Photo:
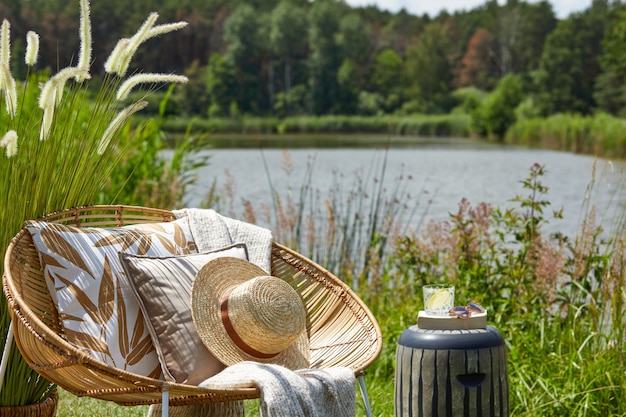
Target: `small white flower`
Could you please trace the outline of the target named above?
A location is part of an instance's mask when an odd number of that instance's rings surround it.
[[[118,114],[109,125],[103,135],[98,146],[97,153],[98,155],[102,155],[106,150],[113,136],[122,125],[135,113],[143,109],[148,105],[148,101],[139,101],[125,108],[121,111]]]
[[[138,74],[128,78],[119,88],[117,94],[117,100],[124,100],[133,88],[139,84],[150,83],[184,83],[188,82],[188,78],[184,76],[164,74],[147,73],[145,74]]]
[[[81,42],[80,47],[79,60],[77,66],[78,68],[89,69],[91,64],[92,44],[91,25],[89,0],[81,0],[80,37]],[[74,77],[76,81],[81,82],[90,78],[81,73]]]
[[[18,143],[17,145],[18,137],[16,130],[9,130],[2,138],[0,141],[0,147],[6,148],[6,156],[9,158],[16,155],[18,150]]]
[[[10,57],[10,22],[6,19],[4,19],[1,26],[0,31],[0,63],[5,64],[9,67]]]
[[[25,63],[29,66],[34,66],[37,62],[39,50],[39,35],[33,31],[28,31],[26,38],[27,44],[25,58]]]

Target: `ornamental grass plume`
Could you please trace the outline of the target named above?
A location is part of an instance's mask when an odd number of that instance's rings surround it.
[[[4,135],[0,141],[0,147],[6,148],[6,154],[7,158],[11,158],[13,156],[17,154],[17,134],[14,130],[10,130]]]
[[[79,60],[77,66],[79,68],[87,70],[90,66],[91,62],[92,48],[91,25],[89,4],[88,0],[81,0],[80,35],[81,42],[80,45]],[[88,73],[78,73],[75,77],[76,81],[81,82],[90,78]]]
[[[184,28],[188,24],[185,22],[179,22],[168,24],[154,26],[158,17],[158,13],[151,13],[134,36],[128,39],[124,38],[119,41],[111,54],[105,63],[105,69],[107,73],[116,74],[122,77],[126,76],[132,58],[138,49],[140,45],[149,39],[166,33]]]
[[[120,41],[117,45],[127,45],[120,54],[116,49],[106,62],[113,62],[115,71],[107,70],[101,83],[95,88],[89,87],[93,57],[90,13],[88,0],[80,0],[80,23],[79,27],[80,49],[76,66],[67,66],[48,78],[45,71],[37,72],[35,68],[39,51],[39,35],[31,31],[27,33],[25,61],[28,67],[27,78],[16,82],[11,73],[11,38],[10,23],[5,19],[2,23],[0,34],[0,100],[4,100],[6,109],[0,109],[0,146],[5,151],[0,154],[0,246],[4,253],[11,239],[22,228],[24,220],[37,218],[47,213],[70,207],[94,204],[100,196],[120,158],[133,144],[133,137],[125,137],[120,133],[131,115],[145,107],[145,99],[132,103],[126,103],[116,98],[132,56],[145,39],[185,27],[184,22],[155,26],[157,14],[153,13],[130,43]],[[8,370],[2,383],[0,406],[15,406],[36,403],[46,398],[55,387],[28,367],[13,342],[10,350]],[[4,346],[10,323],[7,301],[2,297],[0,301],[0,345]],[[187,78],[168,74],[150,74],[149,83],[166,83],[185,82]]]
[[[37,62],[39,50],[39,35],[33,31],[28,31],[26,39],[27,39],[27,43],[25,57],[25,63],[30,67],[34,66]]]
[[[10,29],[10,22],[6,19],[4,19],[0,28],[0,64],[7,65],[8,67],[10,60],[10,35],[9,37]]]
[[[133,89],[140,84],[157,83],[185,83],[188,81],[187,77],[177,75],[144,73],[146,74],[137,74],[128,78],[119,88],[117,94],[117,100],[125,100]]]

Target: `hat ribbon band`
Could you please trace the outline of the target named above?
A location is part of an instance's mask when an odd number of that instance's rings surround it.
[[[228,312],[228,302],[231,291],[229,291],[222,298],[220,306],[221,318],[227,334],[231,339],[235,345],[245,353],[251,356],[262,359],[270,359],[276,357],[280,353],[270,354],[264,353],[256,350],[243,341],[234,328],[230,319]]]

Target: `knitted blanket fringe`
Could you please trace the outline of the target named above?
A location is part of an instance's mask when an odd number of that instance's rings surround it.
[[[246,361],[230,366],[218,374],[198,384],[205,387],[218,389],[227,388],[239,388],[257,386],[260,391],[260,417],[292,417],[296,416],[311,417],[355,417],[355,376],[353,371],[344,367],[334,367],[322,369],[307,369],[292,371],[284,367],[273,364],[264,364]]]
[[[246,361],[228,367],[218,374],[202,382],[199,386],[215,389],[232,389],[256,386],[260,391],[260,417],[354,417],[356,412],[356,379],[353,371],[345,367],[333,367],[322,369],[307,369],[292,371],[276,364],[264,364]],[[228,403],[215,403],[170,407],[170,417],[244,417],[243,404],[239,401]],[[148,417],[157,417],[161,415],[161,405],[152,405],[149,410]]]

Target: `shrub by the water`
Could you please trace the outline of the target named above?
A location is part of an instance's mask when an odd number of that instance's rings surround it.
[[[506,142],[512,144],[573,152],[612,158],[626,159],[626,121],[603,113],[590,116],[584,116],[576,114],[558,114],[545,118],[532,118],[520,120],[507,131]]]

